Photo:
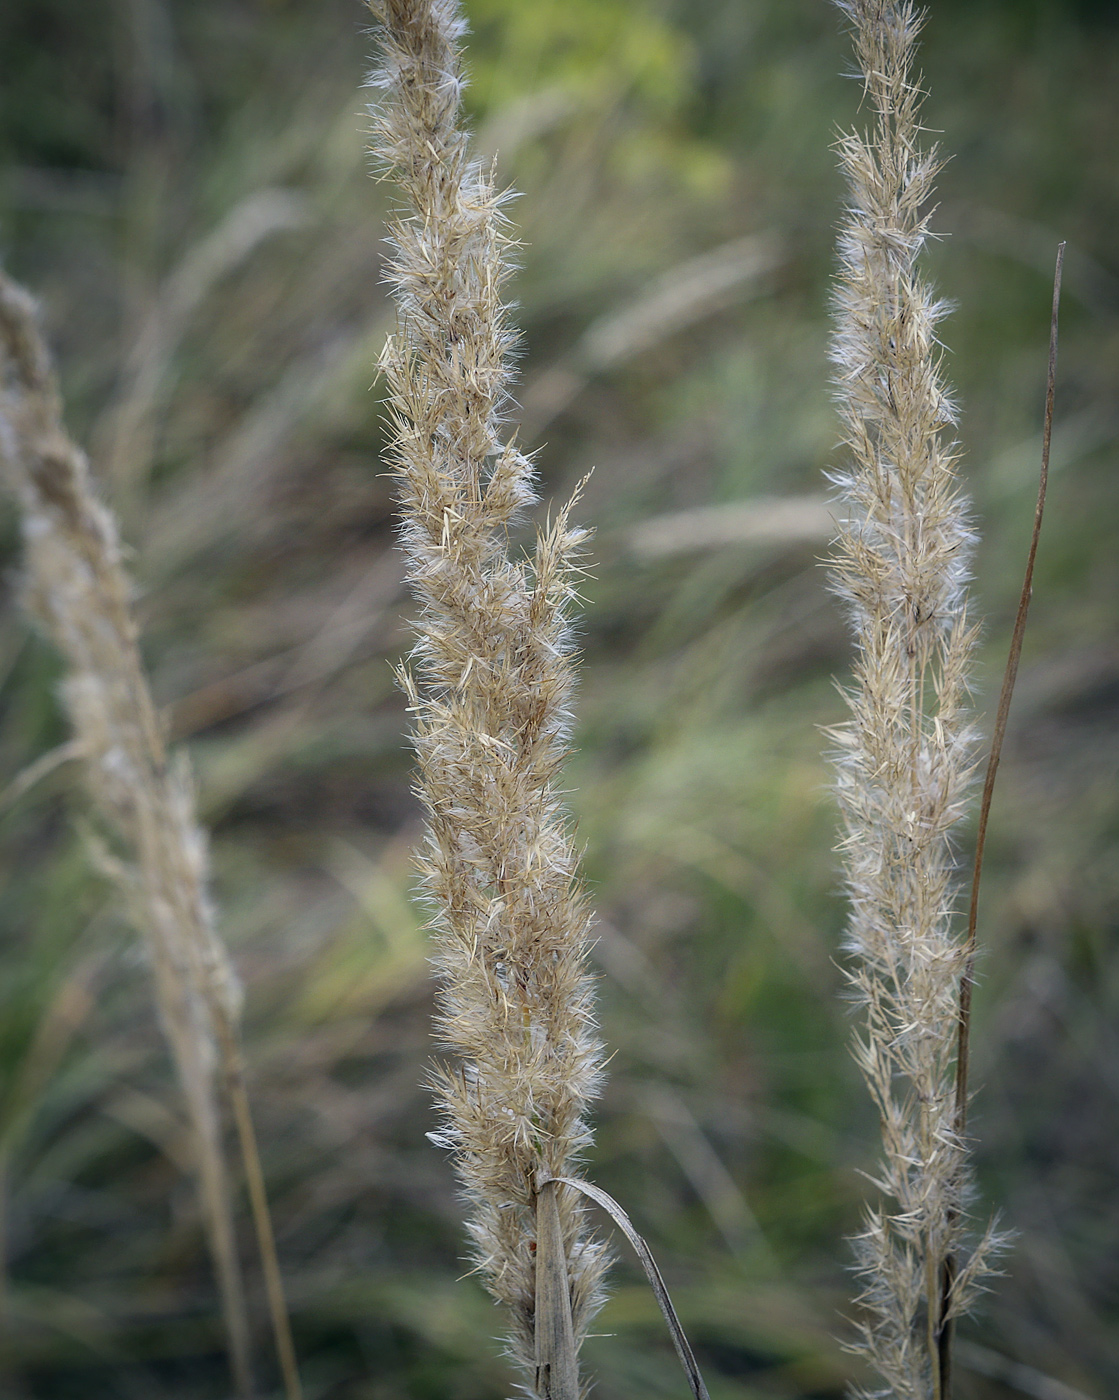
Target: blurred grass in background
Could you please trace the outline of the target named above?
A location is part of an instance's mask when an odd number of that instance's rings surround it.
[[[837,1344],[849,1298],[844,1234],[856,1228],[877,1129],[846,1051],[848,1024],[834,962],[843,924],[820,726],[837,718],[848,644],[817,563],[827,541],[819,498],[836,434],[827,382],[828,280],[840,189],[829,144],[859,102],[835,12],[816,0],[472,0],[471,105],[482,145],[518,189],[524,421],[550,498],[596,467],[581,515],[598,530],[581,631],[585,662],[571,795],[599,908],[602,1023],[614,1053],[592,1170],[654,1244],[717,1399],[840,1397],[851,1371]],[[306,1383],[314,1400],[497,1400],[510,1381],[490,1339],[498,1319],[462,1266],[459,1215],[419,1079],[431,1050],[422,912],[413,905],[408,850],[417,830],[403,709],[388,664],[408,643],[372,366],[392,319],[379,282],[386,189],[369,179],[359,85],[371,48],[357,0],[7,0],[0,14],[0,251],[10,272],[41,293],[65,380],[69,416],[135,549],[147,654],[172,728],[195,755],[226,931],[247,986],[252,1083]],[[1054,245],[1069,238],[1051,507],[989,849],[975,1070],[981,1189],[1020,1237],[985,1313],[964,1327],[960,1397],[1065,1396],[1046,1375],[1100,1399],[1119,1390],[1119,472],[1119,259],[1119,7],[1107,0],[934,0],[924,52],[929,114],[953,159],[942,177],[935,276],[958,308],[946,328],[982,542],[976,594],[988,623],[982,711],[991,712],[1033,511]],[[135,945],[84,852],[72,764],[12,788],[27,766],[65,740],[55,657],[18,614],[15,515],[4,505],[0,691],[0,1144],[4,1396],[208,1400],[225,1392],[220,1325],[183,1157],[185,1133]],[[626,1259],[588,1359],[604,1400],[683,1393],[651,1298]]]

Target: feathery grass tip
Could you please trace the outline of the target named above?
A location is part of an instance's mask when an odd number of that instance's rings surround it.
[[[902,1400],[945,1400],[940,1352],[943,1330],[973,1297],[997,1240],[991,1230],[966,1250],[967,1156],[955,1119],[956,1008],[968,952],[959,925],[954,829],[967,810],[975,764],[974,731],[966,708],[976,629],[968,617],[966,588],[973,533],[957,472],[956,411],[943,380],[937,328],[947,309],[921,278],[917,261],[929,234],[928,205],[939,164],[937,150],[921,146],[921,90],[912,65],[922,15],[899,0],[849,0],[839,5],[850,21],[858,65],[874,120],[870,133],[843,133],[837,147],[848,187],[847,213],[841,229],[833,356],[849,467],[835,475],[842,515],[832,566],[833,585],[850,613],[856,645],[855,682],[847,694],[852,719],[837,730],[837,788],[845,829],[842,847],[850,902],[848,978],[866,1017],[854,1053],[882,1119],[883,1154],[877,1183],[885,1200],[870,1209],[856,1245],[864,1309],[860,1348],[885,1385],[879,1394]],[[958,1261],[949,1290],[942,1292],[945,1259]]]
[[[398,478],[408,575],[420,608],[417,643],[402,679],[414,717],[420,793],[429,817],[421,868],[434,909],[441,1034],[458,1059],[435,1075],[445,1122],[436,1140],[450,1150],[468,1201],[475,1262],[489,1289],[511,1311],[510,1353],[542,1400],[577,1400],[580,1389],[574,1354],[599,1303],[606,1251],[590,1234],[578,1194],[553,1179],[570,1175],[591,1141],[586,1108],[597,1091],[602,1066],[586,962],[591,915],[578,881],[576,852],[557,781],[568,746],[573,668],[568,621],[584,532],[571,524],[568,505],[540,532],[531,558],[512,558],[507,536],[535,499],[532,464],[505,432],[515,339],[502,298],[512,241],[502,210],[505,199],[470,153],[460,122],[462,16],[453,0],[371,0],[381,27],[384,61],[373,81],[385,94],[376,111],[375,152],[394,172],[407,204],[391,223],[389,279],[398,306],[398,329],[382,356],[392,420],[391,460]]]

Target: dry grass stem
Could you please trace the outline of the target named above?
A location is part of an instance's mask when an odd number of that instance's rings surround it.
[[[954,1130],[961,1141],[966,1134],[968,1113],[972,990],[978,943],[978,907],[986,839],[991,807],[1019,664],[1032,593],[1032,583],[1048,488],[1058,341],[1058,320],[1065,245],[1062,241],[1057,252],[1054,280],[1042,453],[1035,517],[1009,652],[1000,694],[979,809],[965,941],[965,964],[959,990],[954,1100]],[[943,1264],[941,1292],[944,1323],[940,1336],[940,1369],[946,1391],[950,1383],[954,1324],[948,1305],[957,1269],[956,1257],[949,1253]]]
[[[125,860],[105,851],[103,862],[120,884],[150,953],[159,1013],[182,1087],[192,1131],[203,1214],[222,1297],[232,1368],[240,1394],[252,1393],[249,1334],[215,1079],[219,1063],[231,1085],[244,1087],[238,1039],[241,994],[208,901],[206,844],[195,820],[189,769],[181,756],[169,759],[141,660],[115,520],[94,496],[84,455],[64,431],[58,391],[31,297],[0,273],[0,337],[5,359],[0,415],[0,456],[20,503],[27,556],[27,600],[68,663],[64,692],[96,807],[125,853]],[[290,1400],[299,1397],[283,1306],[274,1317]],[[254,1143],[237,1116],[249,1180],[260,1173]],[[270,1225],[258,1219],[262,1255],[274,1257]]]
[[[521,433],[534,443],[556,418],[566,411],[595,376],[601,375],[633,359],[709,315],[725,311],[730,301],[760,292],[768,275],[780,267],[786,255],[773,235],[749,235],[673,266],[657,278],[637,299],[597,319],[588,327],[573,350],[527,385],[521,397]]]
[[[133,490],[144,481],[151,466],[172,360],[192,319],[210,293],[257,249],[275,234],[304,226],[309,216],[303,200],[292,191],[264,188],[243,199],[212,232],[191,246],[153,298],[124,365],[124,387],[107,432],[105,476],[120,487]]]
[[[966,1160],[954,1103],[957,1003],[968,952],[955,915],[959,896],[952,831],[966,810],[974,769],[974,735],[965,706],[976,633],[967,616],[966,585],[972,534],[956,471],[955,410],[943,383],[936,331],[945,309],[919,275],[917,261],[928,234],[927,208],[938,166],[937,152],[920,148],[920,88],[911,70],[921,17],[911,4],[888,0],[852,0],[840,6],[852,23],[856,56],[875,123],[869,134],[845,133],[838,144],[850,198],[841,236],[834,359],[850,467],[836,477],[843,513],[833,566],[833,584],[850,609],[857,648],[855,684],[847,696],[853,718],[833,736],[839,741],[837,788],[845,824],[844,857],[852,911],[849,925],[850,981],[867,1017],[855,1054],[882,1117],[883,1155],[878,1182],[885,1201],[870,1210],[856,1248],[864,1287],[861,1349],[884,1383],[878,1394],[902,1400],[941,1400],[947,1394],[940,1347],[945,1329],[973,1296],[996,1241],[990,1229],[970,1251],[965,1248]],[[940,1294],[947,1259],[958,1261],[946,1298]]]
[[[564,509],[540,535],[531,559],[510,558],[507,532],[534,501],[532,465],[503,434],[514,339],[502,301],[510,243],[500,195],[474,159],[459,124],[461,17],[452,0],[374,0],[370,7],[381,22],[386,61],[374,81],[386,94],[377,114],[376,153],[394,170],[408,206],[392,223],[390,280],[397,300],[400,328],[383,355],[393,422],[392,459],[399,481],[410,583],[422,608],[411,666],[402,678],[415,718],[420,792],[430,817],[422,868],[435,913],[442,1035],[459,1059],[436,1076],[446,1124],[436,1139],[451,1150],[470,1205],[474,1257],[488,1288],[511,1312],[510,1352],[538,1396],[566,1400],[578,1393],[577,1373],[562,1348],[567,1334],[576,1350],[598,1305],[606,1253],[590,1235],[578,1195],[563,1185],[537,1191],[537,1182],[571,1174],[591,1140],[585,1111],[598,1086],[601,1060],[586,962],[590,913],[578,884],[576,854],[557,783],[568,744],[572,666],[566,612],[575,592],[577,553],[584,537]],[[537,1325],[539,1276],[562,1279],[547,1324]],[[550,1362],[540,1353],[545,1330],[556,1340]],[[540,1253],[561,1245],[562,1269]]]
[[[693,1396],[693,1400],[709,1400],[709,1395],[690,1344],[681,1324],[655,1259],[643,1237],[637,1232],[627,1214],[615,1199],[600,1188],[579,1179],[568,1178],[558,1183],[577,1191],[597,1203],[608,1215],[632,1246],[644,1270],[664,1319]]]
[[[960,990],[955,1104],[957,1132],[962,1135],[967,1128],[969,1045],[972,976],[977,947],[978,904],[988,821],[1019,664],[1032,593],[1032,583],[1048,488],[1055,392],[1060,296],[1066,243],[1058,246],[1054,278],[1041,465],[1035,515],[1024,578],[1012,633],[1012,639],[997,709],[991,747],[983,786],[975,847],[966,936],[967,962]]]
[[[793,497],[757,497],[739,502],[696,507],[644,520],[627,530],[626,542],[632,553],[643,559],[655,559],[686,553],[740,546],[791,548],[806,544],[824,544],[832,538],[834,513],[828,500],[823,495]]]

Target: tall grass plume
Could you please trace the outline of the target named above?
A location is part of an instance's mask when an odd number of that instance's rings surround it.
[[[219,1284],[235,1382],[240,1395],[252,1394],[249,1327],[235,1233],[230,1176],[223,1140],[218,1074],[223,1075],[232,1099],[259,1237],[288,1400],[298,1400],[299,1389],[245,1090],[239,1035],[241,990],[216,927],[208,894],[207,843],[195,819],[192,783],[184,755],[169,756],[140,655],[116,521],[93,492],[85,455],[64,430],[60,397],[32,298],[0,272],[0,352],[4,358],[0,396],[0,459],[19,502],[26,553],[26,602],[66,660],[63,692],[93,801],[121,853],[102,849],[102,864],[121,886],[134,923],[145,939],[154,979],[157,1008],[183,1092],[191,1129],[202,1214]]]
[[[606,1251],[589,1233],[577,1194],[551,1179],[570,1174],[591,1140],[586,1115],[602,1072],[586,960],[591,916],[577,878],[576,852],[557,782],[568,745],[573,670],[568,622],[584,532],[571,525],[567,507],[540,533],[531,558],[512,557],[507,536],[535,499],[532,464],[505,431],[515,338],[502,298],[512,247],[501,194],[471,154],[459,120],[463,23],[454,0],[370,0],[381,27],[385,61],[373,81],[385,94],[376,112],[375,152],[393,171],[407,202],[390,227],[392,254],[388,275],[398,305],[398,330],[383,354],[394,433],[391,454],[399,485],[409,580],[420,606],[417,643],[402,679],[414,714],[420,793],[429,818],[421,869],[434,907],[441,1032],[458,1061],[436,1073],[444,1123],[436,1140],[450,1150],[469,1205],[474,1258],[488,1288],[511,1312],[510,1353],[542,1400],[575,1400],[580,1391],[575,1355],[600,1298]]]
[[[883,1152],[877,1181],[882,1202],[870,1208],[856,1246],[863,1287],[860,1348],[883,1385],[870,1393],[905,1400],[943,1400],[947,1393],[945,1331],[973,1296],[997,1241],[991,1229],[968,1249],[966,1145],[956,1130],[955,1071],[957,1007],[968,951],[959,925],[954,830],[967,811],[975,764],[975,735],[966,705],[977,630],[968,615],[966,588],[973,534],[957,471],[956,410],[944,383],[937,329],[946,309],[920,275],[918,260],[929,234],[928,205],[939,164],[937,150],[921,146],[921,90],[912,65],[922,15],[910,4],[891,0],[844,0],[873,129],[843,134],[837,146],[848,187],[847,213],[840,233],[834,360],[849,466],[836,475],[842,517],[833,560],[833,584],[850,611],[856,646],[855,681],[847,695],[852,719],[838,730],[837,786],[845,828],[843,851],[850,902],[848,977],[866,1016],[855,1054],[882,1120]]]

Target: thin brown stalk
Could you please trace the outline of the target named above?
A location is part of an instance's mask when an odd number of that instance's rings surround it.
[[[1053,289],[1042,450],[1037,501],[1023,584],[1016,613],[1007,662],[1002,682],[980,806],[970,893],[965,951],[966,957],[959,993],[954,1104],[954,1129],[959,1142],[965,1140],[967,1127],[972,993],[976,955],[979,896],[988,824],[1032,594],[1032,583],[1047,494],[1054,408],[1058,344],[1058,322],[1065,243],[1061,241],[1057,251]],[[957,1269],[955,1256],[951,1254],[944,1260],[937,1344],[945,1400],[951,1395],[953,1320],[949,1307]]]
[[[966,943],[967,962],[960,989],[956,1069],[955,1110],[957,1130],[962,1137],[967,1125],[970,1018],[975,955],[977,950],[977,926],[980,885],[990,811],[1019,664],[1032,593],[1032,583],[1048,487],[1058,346],[1058,320],[1065,245],[1063,241],[1058,248],[1054,277],[1041,464],[1037,502],[1024,579],[1013,628],[1008,658],[1001,688],[980,807],[970,894]]]
[[[236,1026],[224,1008],[219,1005],[215,1023],[227,1092],[235,1123],[257,1241],[277,1358],[280,1366],[286,1400],[302,1400],[303,1393],[261,1160],[247,1089],[244,1058]]]
[[[252,1394],[249,1333],[214,1070],[221,1062],[231,1083],[243,1082],[237,1038],[241,992],[216,928],[208,896],[205,840],[195,821],[193,795],[186,761],[169,759],[141,659],[115,520],[93,494],[85,456],[64,431],[59,393],[31,297],[0,273],[0,344],[4,357],[0,412],[0,455],[20,503],[27,556],[27,602],[64,655],[69,669],[64,691],[95,805],[127,856],[127,863],[106,852],[104,864],[120,883],[150,954],[159,1014],[184,1094],[192,1130],[202,1213],[221,1294],[231,1365],[239,1395]],[[259,1236],[262,1258],[274,1257],[270,1228]],[[275,1336],[286,1376],[285,1336],[286,1320]],[[253,1178],[254,1145],[249,1142],[245,1168]],[[289,1400],[298,1400],[298,1387],[289,1386]]]

